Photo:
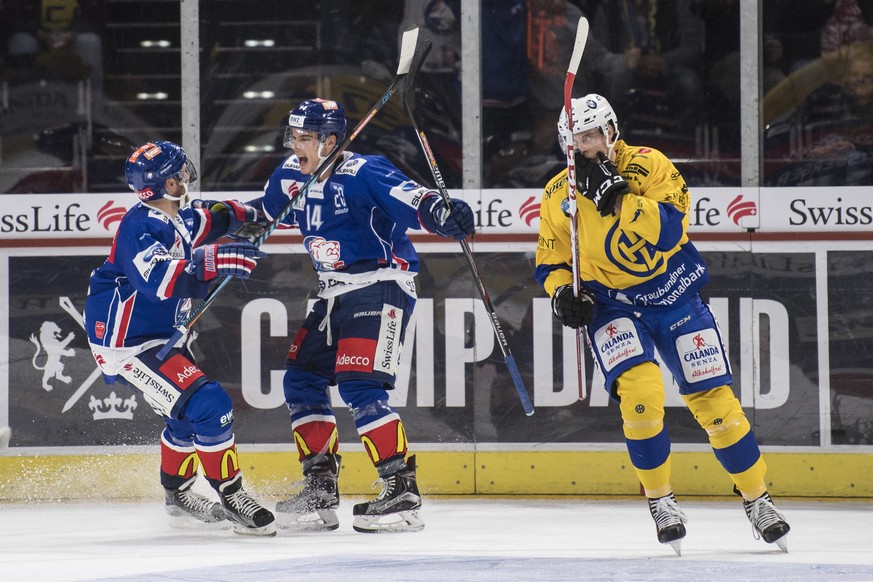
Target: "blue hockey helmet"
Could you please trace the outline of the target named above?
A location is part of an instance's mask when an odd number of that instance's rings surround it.
[[[145,144],[136,149],[128,158],[125,165],[125,175],[128,185],[139,197],[143,202],[165,198],[176,201],[181,197],[168,197],[165,182],[171,177],[184,184],[189,184],[195,182],[197,178],[196,168],[188,158],[182,147],[174,143],[166,141],[153,141]]]
[[[283,143],[288,148],[293,146],[293,129],[312,131],[317,134],[320,141],[324,141],[329,135],[336,135],[338,144],[344,139],[347,126],[344,110],[341,104],[335,101],[315,98],[301,102],[295,109],[290,112]]]

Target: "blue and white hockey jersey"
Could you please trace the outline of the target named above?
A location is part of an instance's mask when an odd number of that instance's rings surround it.
[[[395,279],[409,295],[415,295],[414,277],[419,269],[418,257],[406,233],[407,229],[421,229],[417,209],[429,190],[407,177],[383,156],[365,156],[346,152],[329,177],[322,182],[314,182],[305,193],[297,198],[292,212],[283,222],[288,225],[297,224],[304,238],[304,243],[319,277],[319,297],[327,298],[380,281]],[[263,204],[266,215],[271,219],[279,214],[310,176],[302,174],[296,156],[292,155],[276,169],[266,184]]]
[[[105,263],[92,272],[85,310],[86,329],[91,344],[108,348],[134,347],[150,341],[171,338],[178,319],[191,308],[190,298],[206,298],[210,285],[195,278],[191,262],[192,248],[213,242],[225,234],[229,226],[229,215],[190,207],[182,208],[173,220],[165,213],[140,202],[128,211],[122,219]]]

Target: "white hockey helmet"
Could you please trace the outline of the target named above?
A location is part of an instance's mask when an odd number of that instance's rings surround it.
[[[558,136],[562,151],[566,151],[568,145],[567,139],[570,134],[577,134],[597,127],[608,139],[608,125],[612,125],[615,133],[612,142],[608,142],[610,150],[619,136],[618,122],[614,110],[606,99],[600,95],[592,93],[581,98],[571,99],[573,124],[572,133],[568,128],[568,117],[566,111],[563,107],[558,122]]]

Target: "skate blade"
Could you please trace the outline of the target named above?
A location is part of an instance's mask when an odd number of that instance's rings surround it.
[[[787,539],[787,535],[786,535],[782,537],[774,541],[774,542],[779,548],[782,552],[788,553]]]
[[[418,510],[409,510],[390,514],[369,516],[356,516],[353,525],[353,529],[358,532],[365,533],[391,533],[412,532],[421,531],[424,527],[424,522],[418,515]]]
[[[676,541],[668,542],[677,555],[681,557],[681,540],[674,540]]]
[[[231,529],[232,525],[227,519],[210,522],[202,521],[185,513],[174,514],[168,513],[167,517],[170,527],[181,530],[194,531],[219,531]]]
[[[261,527],[247,527],[243,525],[235,523],[232,526],[233,532],[239,535],[271,537],[277,534],[276,521]]]
[[[330,531],[338,529],[339,523],[336,511],[331,509],[323,509],[307,514],[290,513],[276,512],[277,525],[281,529],[296,532],[307,532]]]

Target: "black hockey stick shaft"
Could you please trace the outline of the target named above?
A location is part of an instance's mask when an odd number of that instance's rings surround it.
[[[579,20],[571,58],[565,78],[564,91],[564,105],[568,121],[566,155],[568,174],[567,178],[572,259],[573,293],[577,299],[580,295],[580,255],[577,216],[577,189],[575,167],[575,145],[573,137],[572,100],[572,91],[576,75],[588,36],[589,26],[587,19],[583,16]],[[588,396],[584,380],[582,327],[575,331],[577,376],[579,400],[583,400]]]
[[[461,239],[460,244],[488,315],[519,397],[525,412],[529,416],[534,413],[534,409],[510,349],[498,317],[493,306],[466,239]],[[404,92],[404,102],[423,151],[427,159],[431,172],[440,194],[447,206],[451,209],[452,202],[443,179],[436,160],[425,133],[419,126],[415,114],[415,76],[420,68],[413,65],[413,71],[410,75],[409,81]],[[421,45],[426,49],[416,53],[416,58],[424,59],[432,46],[431,41],[427,40]]]
[[[292,211],[295,203],[336,161],[372,119],[398,90],[407,76],[413,76],[411,69],[412,65],[421,66],[423,58],[415,60],[420,52],[427,52],[423,46],[416,48],[418,33],[418,27],[413,27],[403,33],[399,63],[396,75],[390,86],[380,99],[358,123],[352,131],[317,168],[311,176],[275,217],[265,227],[262,233],[253,242],[259,248]],[[219,293],[233,277],[225,275],[210,291],[206,298],[192,310],[184,320],[177,324],[174,334],[157,354],[158,360],[163,360],[169,352],[189,331],[199,318],[214,301]]]

